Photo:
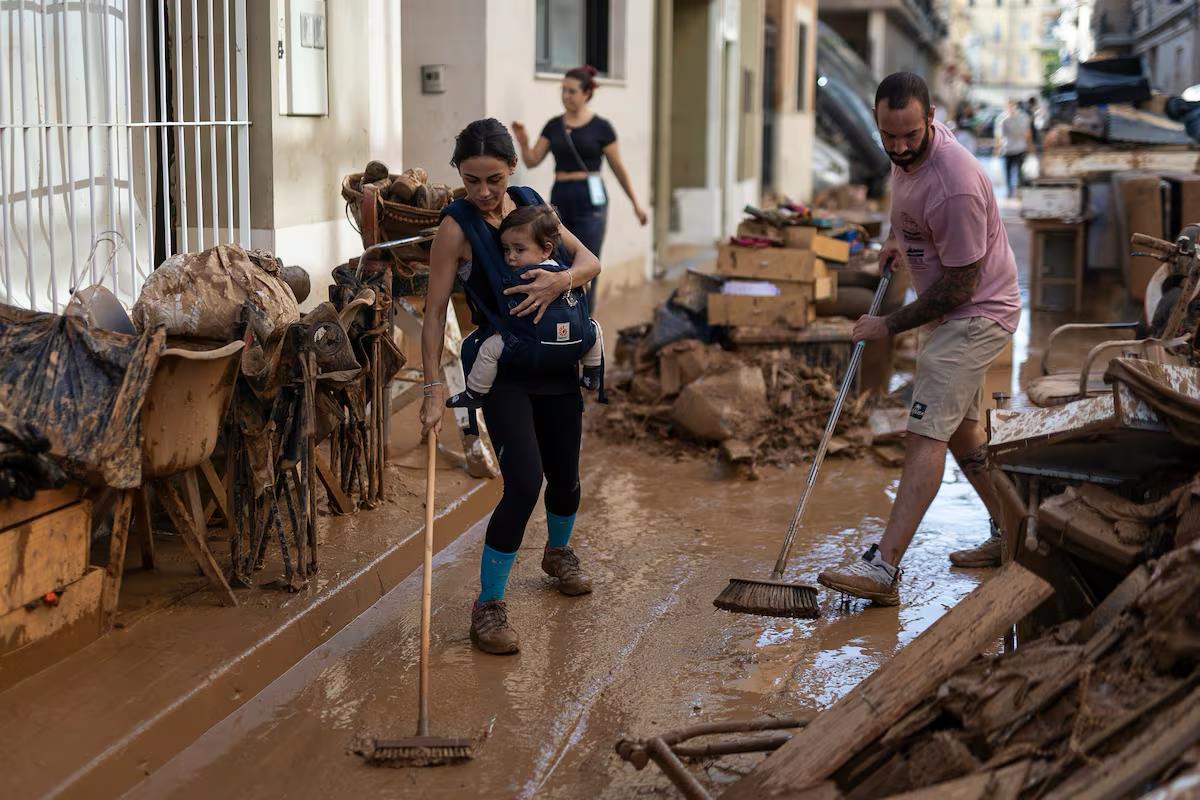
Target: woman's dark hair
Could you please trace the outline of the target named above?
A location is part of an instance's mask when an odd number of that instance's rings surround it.
[[[589,100],[597,87],[596,78],[598,72],[596,68],[590,65],[584,65],[572,69],[565,73],[564,77],[578,80],[584,93]]]
[[[466,159],[479,156],[489,156],[503,161],[511,166],[515,166],[518,161],[513,141],[507,128],[495,118],[487,118],[471,122],[456,137],[454,149],[450,164],[457,169]]]
[[[892,110],[899,110],[905,108],[914,97],[920,102],[923,113],[927,116],[930,109],[930,96],[927,84],[920,76],[910,72],[898,72],[887,76],[878,86],[875,99],[875,108],[879,109],[885,101]]]
[[[503,218],[499,230],[501,235],[510,230],[529,225],[532,237],[539,246],[552,248],[557,247],[561,240],[559,218],[553,207],[543,204],[537,205],[520,206]]]

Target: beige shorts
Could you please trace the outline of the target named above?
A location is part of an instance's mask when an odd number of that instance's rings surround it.
[[[1012,335],[996,322],[985,316],[947,320],[930,331],[924,328],[920,330],[913,399],[906,430],[916,434],[941,441],[948,441],[964,419],[980,420],[984,378],[993,361],[1001,354]]]

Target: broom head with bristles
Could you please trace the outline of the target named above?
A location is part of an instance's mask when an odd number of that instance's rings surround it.
[[[474,758],[474,743],[471,739],[418,736],[402,739],[387,739],[363,738],[355,743],[354,752],[363,757],[366,763],[375,766],[400,767],[417,767],[446,765]]]
[[[815,586],[774,581],[731,578],[729,584],[714,601],[715,607],[734,612],[778,617],[811,618],[819,617],[818,590]]]

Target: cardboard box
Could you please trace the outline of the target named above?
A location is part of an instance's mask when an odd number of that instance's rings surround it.
[[[803,328],[811,322],[813,315],[812,302],[806,298],[798,296],[763,297],[719,294],[711,294],[708,299],[708,322],[713,325]]]
[[[1083,182],[1077,179],[1039,179],[1023,190],[1021,197],[1022,206],[1021,215],[1026,218],[1039,219],[1075,219],[1082,216],[1085,207]]]
[[[845,264],[849,259],[851,246],[850,242],[818,235],[813,238],[812,251],[820,258]]]
[[[837,282],[836,272],[825,275],[819,276],[812,282],[779,281],[771,281],[781,290],[781,296],[788,297],[802,297],[814,302],[819,301],[832,300],[836,298]]]
[[[769,280],[813,281],[817,278],[828,274],[823,263],[818,260],[813,250],[786,248],[745,248],[722,243],[719,247],[716,271],[720,275],[750,279]]]
[[[800,249],[811,249],[816,235],[817,228],[813,226],[801,225],[791,225],[782,228],[783,243],[784,247]]]

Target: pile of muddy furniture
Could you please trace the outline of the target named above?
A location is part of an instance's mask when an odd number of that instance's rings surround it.
[[[320,481],[332,513],[345,514],[380,503],[384,492],[389,384],[405,361],[392,338],[391,283],[347,276],[329,291],[332,299],[301,315],[309,278],[297,268],[285,268],[271,253],[224,244],[202,252],[173,256],[150,275],[128,317],[109,290],[100,285],[77,291],[61,316],[0,306],[0,348],[7,354],[0,369],[0,438],[10,470],[0,473],[0,581],[6,587],[0,612],[0,657],[68,627],[96,635],[114,624],[130,532],[140,548],[142,568],[155,569],[155,530],[173,529],[223,604],[238,605],[235,587],[257,586],[299,590],[318,567],[317,510]],[[254,572],[273,569],[277,552],[278,575],[255,580]],[[107,555],[91,553],[107,534]],[[62,475],[41,469],[47,462]]]
[[[1200,314],[1200,263],[1192,234],[1171,243],[1139,237],[1133,246],[1161,258],[1159,287],[1134,340],[1111,341],[1111,328],[1069,329],[1058,336],[1091,334],[1100,340],[1071,374],[1069,395],[1043,408],[1023,402],[988,412],[990,461],[1002,506],[1002,568],[825,712],[783,707],[758,720],[693,721],[688,728],[620,738],[615,750],[637,769],[655,762],[687,798],[821,797],[1124,798],[1161,788],[1160,797],[1187,797],[1200,782]],[[706,769],[721,760],[765,752],[771,755]],[[712,776],[746,774],[735,782]]]

